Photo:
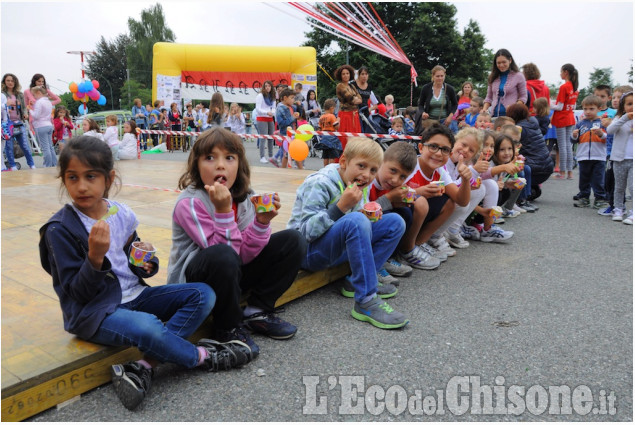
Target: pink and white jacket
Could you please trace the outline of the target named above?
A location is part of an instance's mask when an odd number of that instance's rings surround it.
[[[255,209],[249,197],[236,205],[235,213],[218,213],[205,190],[189,186],[178,197],[173,213],[172,238],[172,246],[169,259],[167,283],[185,282],[185,271],[192,258],[201,250],[217,244],[225,244],[233,248],[242,260],[243,264],[247,264],[257,257],[269,241],[271,230],[270,225],[262,225],[256,221]]]

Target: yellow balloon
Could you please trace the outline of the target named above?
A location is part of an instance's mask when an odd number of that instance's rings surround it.
[[[306,134],[297,134],[296,133],[295,138],[306,142],[310,140],[313,136],[314,135]],[[314,131],[314,128],[309,124],[303,124],[297,128],[297,131]]]
[[[302,140],[296,138],[289,143],[289,154],[292,159],[296,161],[302,161],[307,158],[309,152],[309,148],[307,144]]]

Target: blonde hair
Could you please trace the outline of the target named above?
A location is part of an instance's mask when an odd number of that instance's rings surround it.
[[[387,104],[389,99],[392,102],[394,102],[394,98],[391,94],[385,96],[385,101]]]
[[[512,124],[506,124],[501,127],[501,133],[506,134],[512,133],[515,136],[520,136],[521,134],[521,130],[518,125]]]
[[[477,158],[481,151],[483,147],[485,133],[482,131],[473,127],[465,127],[458,132],[455,136],[455,140],[458,141],[468,137],[472,137],[476,140],[478,148],[474,155],[474,158]]]
[[[47,95],[48,94],[47,90],[43,87],[39,86],[35,86],[31,88],[31,92],[35,94],[35,93],[39,93],[43,95]]]
[[[360,157],[376,162],[377,164],[381,164],[383,160],[383,151],[379,144],[368,138],[362,137],[353,137],[348,139],[343,154],[348,162],[355,158]]]
[[[433,67],[431,71],[431,79],[433,82],[435,73],[439,71],[443,71],[445,75],[446,74],[447,74],[446,70],[443,66],[439,65],[437,65]]]
[[[542,97],[535,99],[533,105],[536,115],[541,117],[550,115],[549,114],[549,102],[546,98]]]

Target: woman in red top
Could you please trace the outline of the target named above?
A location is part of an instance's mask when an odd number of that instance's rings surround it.
[[[349,65],[342,65],[335,71],[334,75],[335,79],[340,81],[336,88],[336,93],[340,103],[338,117],[340,121],[339,132],[346,132],[361,133],[361,124],[358,111],[358,107],[362,102],[362,97],[354,86],[348,83],[354,78],[354,68]],[[346,137],[340,137],[343,150],[345,148],[347,139]]]
[[[551,107],[554,111],[551,122],[556,129],[557,140],[559,153],[559,166],[560,171],[556,178],[561,179],[565,179],[565,170],[567,174],[566,179],[573,179],[572,173],[574,162],[571,142],[570,141],[573,129],[576,123],[574,113],[575,108],[578,95],[578,72],[572,64],[566,64],[562,66],[560,77],[566,81],[560,88],[556,100],[556,105]]]

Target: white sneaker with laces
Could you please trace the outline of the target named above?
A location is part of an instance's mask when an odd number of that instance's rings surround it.
[[[623,216],[624,214],[623,210],[619,209],[620,208],[615,208],[613,212],[612,220],[615,221],[623,221]]]
[[[483,230],[481,233],[481,242],[489,242],[504,243],[513,236],[506,233],[501,229],[492,227],[488,230]]]
[[[633,213],[631,210],[629,214],[622,222],[624,224],[629,225],[633,225]]]
[[[415,248],[411,252],[407,253],[401,253],[400,255],[401,261],[414,268],[425,270],[432,270],[438,268],[440,264],[440,260],[431,256],[422,250],[420,247],[415,245]]]
[[[445,232],[445,237],[450,245],[455,248],[463,249],[469,247],[469,242],[465,241],[462,237],[459,232],[455,233],[453,233],[449,231]]]
[[[399,276],[403,277],[408,276],[413,272],[411,267],[401,263],[394,258],[389,258],[387,262],[382,266],[390,275],[395,276]]]
[[[475,240],[479,240],[480,238],[480,231],[473,226],[471,226],[464,224],[462,224],[460,234],[461,232],[461,236],[465,239]]]
[[[260,162],[261,163],[267,163],[269,162],[267,158],[265,157],[261,157]]]
[[[512,210],[516,211],[520,213],[526,213],[527,211],[521,207],[515,204],[514,205],[512,209]]]
[[[450,257],[455,256],[456,252],[448,243],[444,236],[437,236],[433,235],[427,242],[429,245]]]
[[[444,253],[440,251],[426,243],[424,243],[418,246],[429,255],[440,260],[441,262],[445,262],[448,258],[447,254]]]

